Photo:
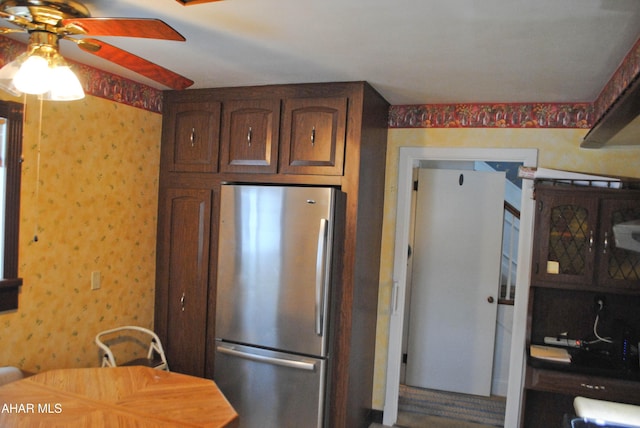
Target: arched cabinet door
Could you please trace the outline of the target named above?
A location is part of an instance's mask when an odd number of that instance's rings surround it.
[[[297,174],[343,175],[343,168],[346,133],[347,97],[336,97],[334,98],[293,98],[284,100],[283,109],[283,120],[281,142],[281,164],[280,169],[282,173]]]
[[[280,113],[280,99],[259,99],[257,100],[235,100],[224,102],[223,111],[220,163],[221,172],[263,173],[277,173],[278,140]]]
[[[173,172],[201,172],[215,173],[218,169],[218,151],[220,128],[220,112],[221,108],[219,102],[181,102],[177,103],[166,103],[166,111],[164,115],[162,152],[163,160],[163,169]]]

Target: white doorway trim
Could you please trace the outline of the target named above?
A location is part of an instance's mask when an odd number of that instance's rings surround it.
[[[402,343],[407,277],[407,266],[411,212],[411,198],[413,175],[413,169],[419,166],[421,161],[497,161],[522,162],[524,166],[537,166],[537,149],[484,148],[453,148],[401,147],[399,153],[396,224],[393,277],[389,326],[389,342],[387,362],[385,399],[383,421],[385,425],[392,426],[397,420],[401,362],[402,358]],[[518,427],[521,412],[520,405],[523,386],[523,379],[525,364],[525,342],[526,318],[531,266],[531,252],[534,214],[533,185],[531,180],[523,180],[517,278],[518,289],[515,297],[505,419],[505,427]]]

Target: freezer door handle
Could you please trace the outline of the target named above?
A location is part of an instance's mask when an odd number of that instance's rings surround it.
[[[217,350],[218,352],[232,356],[245,359],[284,367],[310,371],[316,371],[316,362],[299,361],[265,356],[237,350],[232,346],[217,345]]]
[[[318,336],[322,336],[323,326],[324,302],[325,278],[325,271],[326,263],[328,220],[326,219],[321,219],[319,228],[317,252],[316,265],[316,280],[315,313],[315,331]]]

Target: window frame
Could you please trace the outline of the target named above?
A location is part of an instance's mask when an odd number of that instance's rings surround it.
[[[22,280],[18,275],[19,224],[22,155],[23,131],[23,118],[24,108],[21,103],[0,100],[0,116],[7,119],[7,126],[6,181],[5,220],[3,270],[3,276],[0,280],[0,311],[14,310],[18,308],[18,296]]]

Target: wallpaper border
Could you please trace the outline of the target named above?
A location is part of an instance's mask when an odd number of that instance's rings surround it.
[[[495,103],[493,104],[439,104],[391,106],[389,116],[389,128],[588,128],[592,125],[593,107],[591,103]]]
[[[389,113],[389,128],[447,128],[451,127],[526,128],[589,128],[599,120],[617,100],[635,78],[640,77],[640,37],[619,66],[594,102],[576,103],[479,103],[400,105],[391,106]],[[162,113],[162,91],[140,83],[82,64],[70,61],[70,65],[78,74],[86,93],[99,97],[158,113]],[[0,67],[14,59],[25,50],[25,45],[0,35]]]

